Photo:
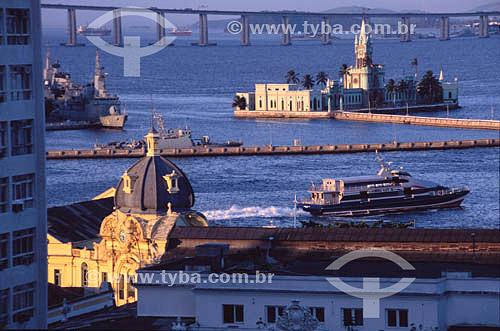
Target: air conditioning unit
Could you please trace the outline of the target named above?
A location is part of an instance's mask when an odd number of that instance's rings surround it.
[[[12,202],[12,211],[15,213],[22,212],[24,209],[24,201],[20,200],[16,200]]]

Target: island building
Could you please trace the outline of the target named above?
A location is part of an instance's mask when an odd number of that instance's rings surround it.
[[[132,282],[136,270],[159,261],[166,248],[168,235],[173,227],[194,226],[208,226],[205,217],[192,209],[195,202],[194,192],[185,174],[173,163],[160,156],[158,145],[159,133],[153,128],[146,136],[148,151],[146,156],[134,164],[124,173],[116,187],[95,200],[69,206],[50,208],[48,212],[48,282],[61,287],[73,287],[98,288],[105,282],[109,282],[115,292],[115,302],[118,306],[136,301],[136,291]]]
[[[371,34],[366,33],[365,21],[363,18],[359,38],[356,35],[354,48],[355,54],[355,65],[347,68],[339,80],[329,80],[323,88],[305,89],[296,84],[280,84],[272,83],[255,85],[255,92],[239,92],[235,94],[245,99],[246,103],[245,109],[236,108],[235,112],[241,111],[278,112],[327,112],[347,110],[353,110],[387,108],[406,108],[406,105],[413,106],[423,103],[417,92],[417,75],[409,75],[403,78],[406,85],[404,90],[389,90],[386,85],[384,65],[373,63],[373,47]],[[445,82],[441,71],[439,81],[443,90],[443,103],[453,108],[458,106],[458,80],[456,79],[452,82]]]
[[[41,17],[39,0],[1,0],[0,6],[0,225],[0,329],[45,329],[47,325],[47,228],[45,186],[45,132],[41,51]]]

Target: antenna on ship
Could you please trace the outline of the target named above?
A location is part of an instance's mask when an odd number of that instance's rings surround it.
[[[293,218],[294,216],[293,224],[293,228],[296,228],[296,216],[297,200],[297,196],[295,192],[294,199],[294,203]]]

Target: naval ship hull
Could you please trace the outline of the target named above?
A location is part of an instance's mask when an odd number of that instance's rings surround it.
[[[403,196],[385,199],[373,199],[365,202],[355,201],[348,201],[333,205],[326,205],[303,203],[298,203],[297,207],[301,208],[305,211],[317,216],[325,215],[326,216],[354,216],[371,215],[423,210],[459,207],[465,197],[470,191],[464,188],[464,190],[454,191],[441,195],[423,195],[408,197]]]
[[[104,128],[108,128],[121,129],[123,128],[127,120],[128,116],[125,114],[121,114],[117,115],[112,115],[102,116],[99,118],[101,126]]]

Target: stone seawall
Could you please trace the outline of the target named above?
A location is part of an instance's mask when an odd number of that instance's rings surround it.
[[[480,139],[478,140],[444,141],[426,142],[400,142],[365,144],[318,145],[302,146],[265,146],[231,147],[198,148],[176,149],[164,149],[160,151],[162,156],[173,157],[198,157],[243,156],[270,155],[318,154],[332,154],[370,152],[412,151],[429,150],[456,149],[487,147],[500,147],[500,139]],[[129,150],[104,149],[100,150],[54,150],[45,152],[48,160],[60,159],[93,159],[116,158],[140,158],[145,156],[145,150]]]

